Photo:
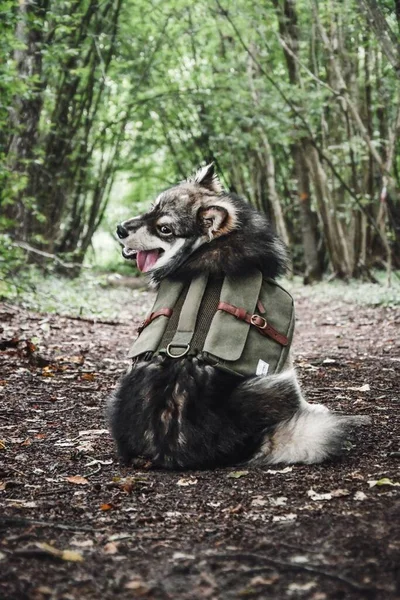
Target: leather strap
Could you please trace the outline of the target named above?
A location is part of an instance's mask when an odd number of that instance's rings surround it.
[[[259,315],[255,314],[252,315],[246,312],[245,308],[239,308],[225,302],[219,302],[216,310],[221,310],[230,314],[236,318],[256,327],[257,331],[263,335],[271,338],[283,346],[288,346],[288,338],[277,331],[274,327],[269,324],[265,318]]]
[[[174,311],[170,308],[163,308],[151,313],[140,325],[137,330],[138,334],[140,334],[152,321],[160,316],[165,316],[169,318],[170,318],[173,312]]]

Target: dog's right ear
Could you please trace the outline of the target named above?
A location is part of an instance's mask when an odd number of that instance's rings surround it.
[[[215,166],[213,162],[199,169],[193,177],[188,179],[188,181],[198,184],[217,194],[223,193],[223,187],[215,171]]]
[[[236,208],[227,201],[221,201],[209,206],[200,208],[198,211],[198,221],[204,235],[208,236],[210,241],[215,238],[226,234],[235,229],[237,222]]]

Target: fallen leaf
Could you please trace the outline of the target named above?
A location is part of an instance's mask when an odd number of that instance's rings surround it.
[[[293,469],[293,467],[288,466],[280,470],[267,469],[266,473],[273,474],[285,474],[291,472]]]
[[[9,499],[5,500],[10,503],[10,506],[17,508],[37,508],[38,504],[34,501],[27,501],[20,499]]]
[[[95,373],[84,373],[81,375],[81,379],[91,382],[94,381],[95,377],[96,377]]]
[[[285,506],[287,502],[288,498],[286,497],[280,496],[282,497],[277,497],[275,498],[271,497],[270,496],[269,501],[272,506]]]
[[[55,376],[51,366],[45,366],[47,367],[43,367],[41,372],[43,377],[53,377]]]
[[[339,488],[341,489],[337,489],[330,492],[332,497],[342,497],[349,496],[351,492],[349,490]]]
[[[70,544],[77,547],[84,548],[93,547],[94,543],[93,540],[88,539],[86,540],[72,540],[71,539]]]
[[[264,506],[269,503],[268,502],[267,500],[264,500],[262,496],[256,496],[251,502],[251,506]]]
[[[306,583],[296,583],[294,582],[289,584],[288,589],[291,591],[307,591],[313,588],[317,585],[316,581],[310,581]]]
[[[151,591],[151,587],[143,581],[143,579],[139,577],[137,577],[127,582],[124,586],[124,588],[130,590],[134,590],[135,592],[135,596],[143,596],[147,595]]]
[[[368,383],[358,387],[347,387],[346,390],[352,391],[356,391],[361,392],[370,391],[370,386]]]
[[[2,440],[0,440],[0,450],[5,450],[6,448],[5,442]]]
[[[77,476],[72,476],[66,477],[66,480],[71,483],[79,485],[88,485],[89,483],[89,481],[85,478],[79,475],[75,475]]]
[[[293,513],[289,513],[285,515],[277,515],[273,517],[272,521],[275,522],[280,522],[296,520],[297,518],[297,514]]]
[[[362,501],[366,499],[367,499],[367,495],[362,491],[357,491],[354,495],[354,499],[358,501]]]
[[[398,482],[393,482],[391,479],[387,478],[383,478],[379,480],[369,480],[368,483],[370,488],[377,486],[388,486],[399,487],[400,483]]]
[[[114,542],[111,541],[111,542],[106,543],[103,548],[104,553],[112,555],[117,553],[118,551],[118,545]]]
[[[50,587],[46,586],[40,586],[34,589],[35,593],[39,593],[43,595],[47,595],[50,596],[53,594],[53,590]]]
[[[245,476],[248,475],[249,471],[245,470],[243,471],[233,471],[227,474],[227,477],[237,479]]]
[[[82,555],[78,552],[69,550],[65,550],[63,551],[62,552],[62,557],[61,555],[62,560],[72,562],[81,562],[84,560]]]
[[[60,550],[49,544],[45,543],[39,543],[39,542],[35,544],[40,549],[50,555],[61,559],[62,560],[72,562],[83,562],[83,556],[79,553],[75,551],[67,550]]]
[[[314,491],[316,490],[310,489],[307,492],[307,494],[312,500],[317,501],[323,501],[332,499],[332,494],[330,493],[323,493],[321,494]]]
[[[268,578],[260,576],[256,576],[251,579],[249,583],[250,586],[260,586],[271,585],[275,583],[279,580],[279,576],[278,574],[274,574],[269,577]]]
[[[195,558],[195,556],[194,555],[181,552],[175,552],[172,557],[173,560],[194,560]]]
[[[100,510],[105,511],[106,511],[110,510],[114,508],[114,505],[110,503],[104,503],[100,505]]]
[[[363,392],[366,391],[370,391],[370,389],[371,389],[369,384],[368,383],[366,384],[362,385],[364,386],[359,387],[357,391]]]
[[[193,478],[182,478],[177,481],[177,485],[180,486],[185,486],[196,485],[198,481],[197,479]]]

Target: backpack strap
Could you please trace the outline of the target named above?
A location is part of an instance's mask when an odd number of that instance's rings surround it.
[[[257,314],[250,314],[243,308],[239,308],[225,302],[219,302],[217,309],[226,312],[243,321],[255,327],[260,334],[270,337],[283,346],[288,346],[288,338],[276,330],[273,326],[269,324],[265,318]]]
[[[200,306],[202,300],[207,286],[208,278],[208,274],[202,274],[191,281],[180,315],[177,329],[172,340],[168,345],[166,349],[166,354],[171,358],[179,358],[187,354],[190,349],[190,344],[194,334],[198,314]]]

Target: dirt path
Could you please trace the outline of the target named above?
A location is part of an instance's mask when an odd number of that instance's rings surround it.
[[[297,306],[298,322],[295,347],[299,372],[309,401],[323,401],[335,410],[371,415],[375,425],[360,432],[352,448],[340,462],[315,466],[238,471],[228,470],[176,473],[120,469],[103,418],[103,402],[124,366],[124,358],[143,307],[136,305],[119,326],[29,313],[17,307],[0,305],[0,337],[2,341],[0,356],[0,599],[5,600],[100,600],[134,598],[162,599],[301,598],[309,600],[372,598],[386,600],[398,597],[399,533],[399,411],[399,312],[300,298]]]

